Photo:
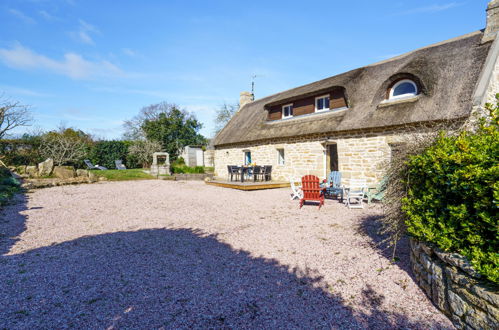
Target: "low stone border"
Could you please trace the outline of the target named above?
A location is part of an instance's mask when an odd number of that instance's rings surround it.
[[[57,186],[67,185],[84,184],[93,183],[101,181],[107,181],[107,178],[96,178],[92,179],[87,177],[77,177],[73,178],[65,179],[53,178],[31,179],[23,179],[22,187],[26,189],[39,189]]]
[[[174,180],[180,181],[189,180],[197,180],[202,181],[206,179],[206,178],[213,179],[213,174],[174,174],[171,176],[176,178]]]
[[[499,322],[499,298],[498,287],[488,281],[483,280],[480,275],[471,266],[463,256],[453,253],[446,253],[425,243],[417,241],[411,238],[410,242],[411,250],[411,265],[418,283],[432,301],[443,313],[449,317],[456,327],[467,329],[497,329]]]

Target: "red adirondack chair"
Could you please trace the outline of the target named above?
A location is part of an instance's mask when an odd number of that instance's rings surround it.
[[[313,175],[307,175],[302,177],[302,187],[301,187],[303,194],[303,198],[300,199],[300,209],[304,205],[305,201],[319,201],[319,209],[324,203],[324,188],[320,188],[320,181],[318,177]]]

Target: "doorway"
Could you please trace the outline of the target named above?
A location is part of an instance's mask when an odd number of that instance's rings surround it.
[[[337,144],[330,144],[326,145],[326,176],[332,171],[339,171],[338,154],[337,148]]]

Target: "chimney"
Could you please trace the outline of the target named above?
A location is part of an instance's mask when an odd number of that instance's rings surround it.
[[[496,35],[499,30],[499,0],[493,0],[489,2],[486,12],[487,12],[487,21],[486,26],[482,40],[482,44],[483,43],[494,40]]]
[[[254,96],[252,93],[245,91],[240,93],[239,109],[240,109],[245,105],[253,101],[254,100]]]

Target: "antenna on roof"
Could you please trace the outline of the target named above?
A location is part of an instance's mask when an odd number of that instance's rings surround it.
[[[255,82],[255,78],[259,77],[263,77],[263,75],[259,75],[255,74],[250,77],[252,78],[251,85],[251,92],[254,96],[254,88]]]

